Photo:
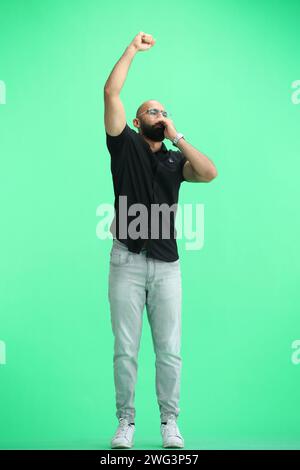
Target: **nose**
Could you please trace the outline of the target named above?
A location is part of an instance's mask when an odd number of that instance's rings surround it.
[[[156,126],[157,124],[161,124],[164,125],[164,120],[163,116],[161,116],[157,115],[156,118],[158,122],[157,121]]]

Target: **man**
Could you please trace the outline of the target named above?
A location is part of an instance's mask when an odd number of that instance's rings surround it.
[[[109,294],[112,328],[114,336],[114,378],[116,394],[116,415],[120,422],[111,442],[111,447],[128,448],[134,446],[135,414],[134,401],[137,372],[137,360],[142,329],[142,315],[145,304],[151,330],[156,360],[156,392],[160,412],[162,443],[164,447],[184,447],[184,441],[178,427],[180,378],[181,366],[180,346],[181,338],[181,274],[174,227],[176,210],[167,216],[163,213],[155,216],[151,212],[154,207],[164,205],[170,208],[177,205],[179,188],[182,181],[197,182],[209,182],[218,175],[213,163],[184,139],[183,135],[178,133],[162,104],[155,100],[145,101],[138,109],[133,123],[138,133],[128,126],[120,94],[133,58],[137,52],[149,50],[156,43],[151,35],[141,32],[135,37],[114,67],[104,87],[106,143],[111,157],[111,168],[115,197],[115,215],[111,228],[114,240],[110,255]],[[168,150],[163,142],[166,137],[180,150]],[[138,223],[133,219],[138,205],[140,213]],[[166,237],[161,230],[167,226],[169,230]]]

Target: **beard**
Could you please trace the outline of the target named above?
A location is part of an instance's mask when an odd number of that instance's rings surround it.
[[[156,123],[155,125],[150,125],[145,123],[141,121],[140,124],[140,128],[144,136],[156,142],[162,142],[165,138],[164,132],[164,128],[165,128],[163,124]]]

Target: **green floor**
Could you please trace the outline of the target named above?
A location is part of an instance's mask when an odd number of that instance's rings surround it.
[[[228,440],[198,439],[185,437],[185,446],[183,450],[237,450],[241,449],[248,450],[253,450],[257,449],[262,450],[292,450],[290,449],[300,450],[300,441],[295,442],[280,440],[248,440],[244,439]],[[48,441],[32,442],[0,443],[0,448],[3,449],[55,449],[103,450],[118,451],[110,449],[110,435],[105,438],[93,438],[89,440],[67,441]],[[162,450],[160,434],[146,438],[136,435],[134,447],[130,450]],[[182,450],[180,449],[173,449],[163,449],[174,452]],[[125,449],[119,449],[123,451]]]

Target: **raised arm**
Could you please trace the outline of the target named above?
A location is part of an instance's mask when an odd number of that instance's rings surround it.
[[[120,93],[128,73],[129,68],[134,57],[137,52],[149,50],[155,43],[155,41],[152,36],[143,32],[139,32],[126,49],[121,57],[115,65],[108,78],[105,84],[104,89],[105,115],[104,116],[105,128],[108,135],[115,136],[120,135],[126,124],[126,118],[124,106],[120,98]]]

